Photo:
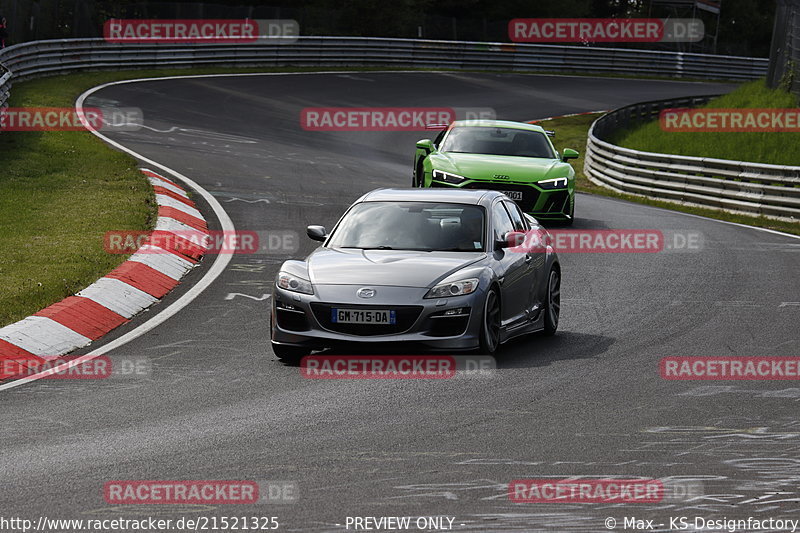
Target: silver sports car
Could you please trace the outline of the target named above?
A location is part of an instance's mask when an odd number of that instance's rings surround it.
[[[522,246],[526,232],[546,233],[536,220],[523,214],[513,201],[500,192],[483,190],[406,189],[379,189],[363,195],[345,213],[329,234],[323,226],[308,226],[307,236],[324,243],[304,260],[285,261],[277,275],[272,301],[271,334],[273,351],[282,360],[295,361],[313,351],[351,342],[369,343],[398,342],[416,343],[420,349],[457,351],[478,349],[490,355],[507,339],[539,330],[551,336],[557,330],[560,306],[560,263],[551,246]]]

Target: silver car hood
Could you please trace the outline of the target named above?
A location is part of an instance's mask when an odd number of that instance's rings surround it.
[[[426,287],[456,271],[486,258],[486,254],[482,252],[430,252],[389,250],[333,249],[320,247],[306,259],[311,280],[315,284],[360,285],[415,287]]]

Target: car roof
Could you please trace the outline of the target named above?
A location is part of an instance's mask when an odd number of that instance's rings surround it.
[[[533,131],[544,133],[545,131],[541,126],[534,124],[520,122],[500,120],[458,120],[453,122],[451,127],[500,127]]]
[[[504,195],[497,191],[474,189],[421,188],[404,188],[400,189],[388,188],[386,189],[377,189],[365,194],[356,202],[391,201],[415,201],[453,203],[475,205],[488,205],[497,197]]]

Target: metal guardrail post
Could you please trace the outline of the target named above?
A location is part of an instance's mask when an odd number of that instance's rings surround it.
[[[194,45],[160,44],[112,44],[100,39],[75,39],[25,42],[0,50],[0,63],[10,70],[0,77],[0,106],[5,104],[12,81],[89,69],[129,69],[163,67],[231,66],[394,66],[409,68],[443,68],[532,72],[551,71],[593,73],[643,74],[704,79],[754,79],[766,75],[768,63],[766,59],[657,51],[514,43],[465,42],[353,37],[324,37],[302,36],[293,43],[262,43],[247,45],[214,44]],[[623,108],[607,115],[593,124],[587,146],[586,173],[593,181],[622,191],[725,207],[731,206],[763,214],[797,217],[800,213],[800,167],[765,166],[733,162],[704,163],[703,159],[637,152],[602,141],[621,127],[652,117],[665,107],[696,104],[699,99],[678,99],[673,101],[651,102]],[[795,42],[792,50],[800,50]]]
[[[0,52],[0,61],[5,61],[18,79],[88,68],[128,68],[223,65],[279,65],[317,66],[326,65],[353,66],[394,66],[418,68],[444,68],[490,70],[504,69],[529,72],[552,71],[591,73],[648,74],[659,76],[707,79],[752,79],[765,75],[768,62],[764,59],[639,50],[517,43],[495,43],[352,37],[322,37],[302,36],[293,43],[280,44],[262,43],[247,45],[205,44],[201,45],[151,44],[112,44],[100,39],[77,39],[27,42],[11,46]]]

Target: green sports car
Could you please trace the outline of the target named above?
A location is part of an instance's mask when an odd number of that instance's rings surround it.
[[[442,125],[443,130],[434,140],[426,139],[417,141],[412,186],[495,190],[503,192],[518,204],[524,212],[542,220],[559,220],[571,225],[574,215],[575,172],[568,160],[577,158],[579,154],[575,150],[565,149],[562,155],[558,154],[548,136],[553,134],[534,124],[498,120],[488,121],[454,121],[450,126]]]

